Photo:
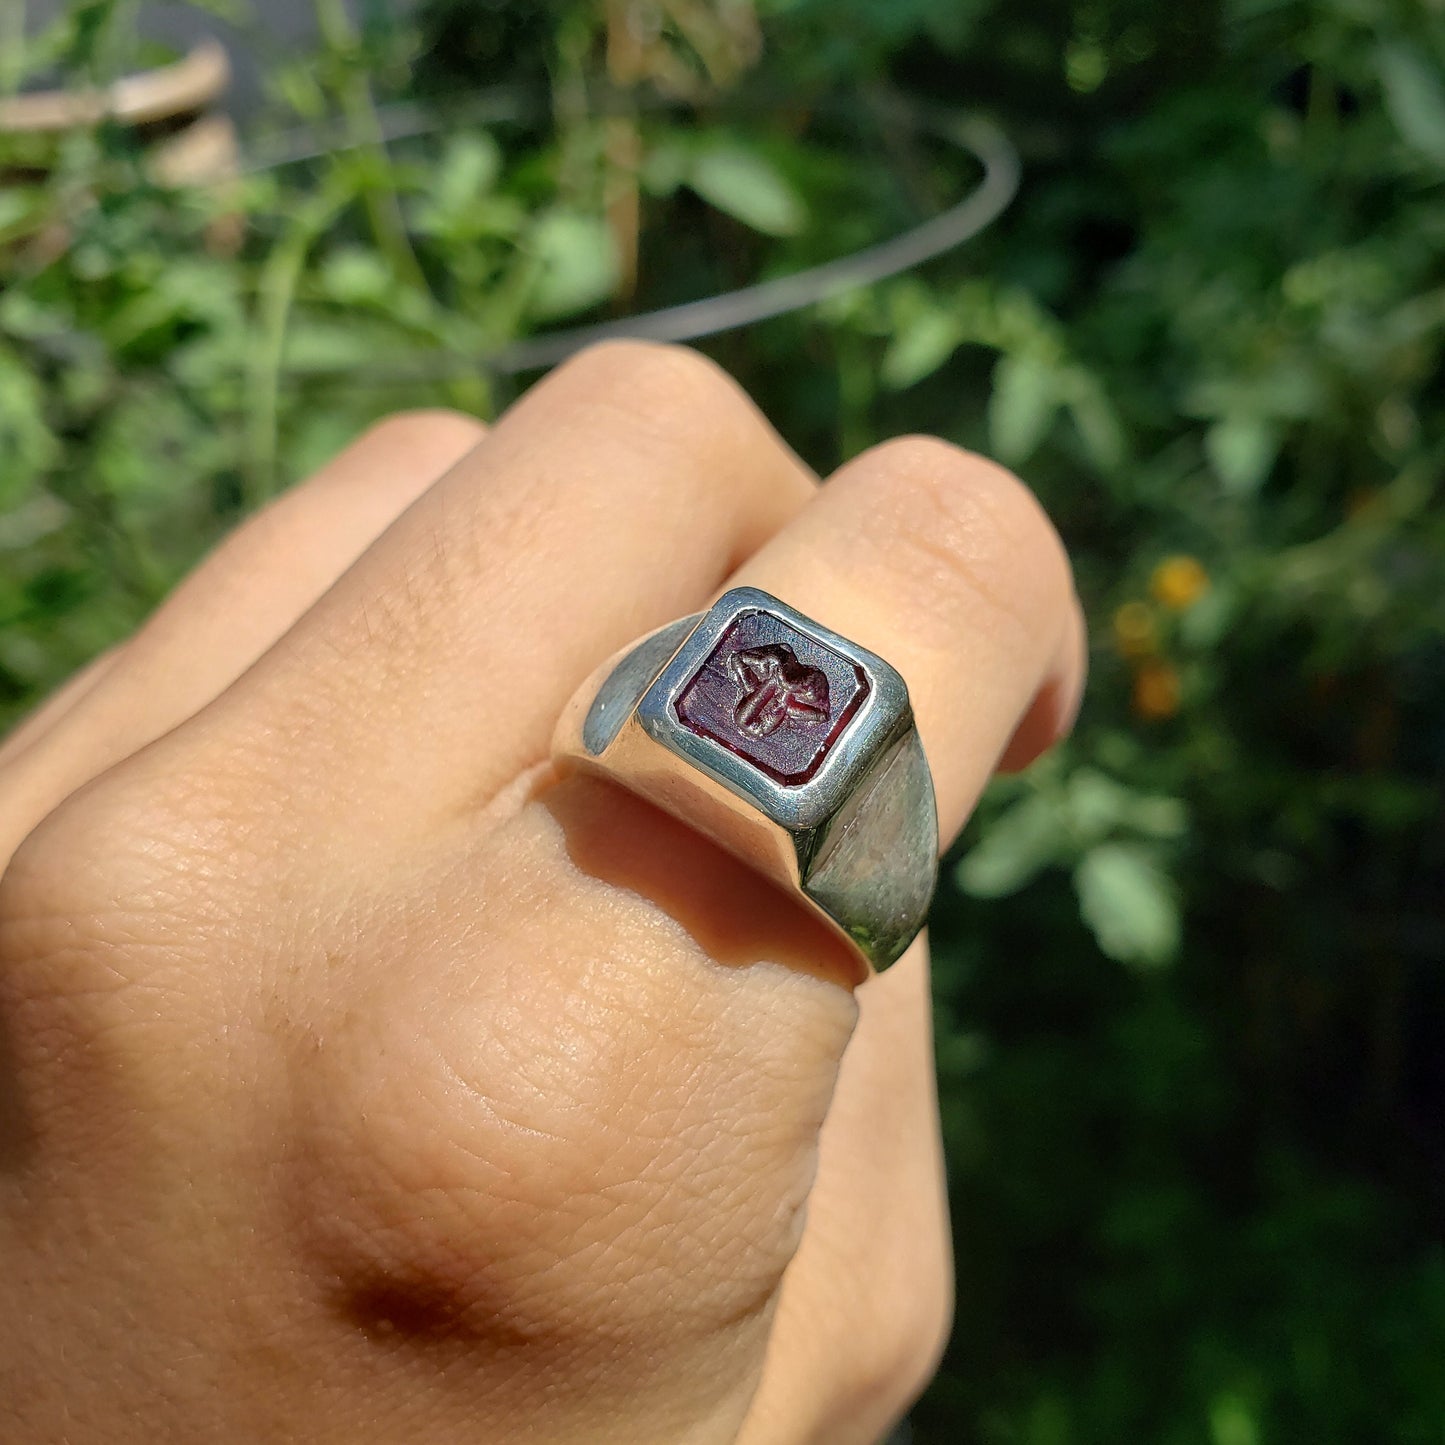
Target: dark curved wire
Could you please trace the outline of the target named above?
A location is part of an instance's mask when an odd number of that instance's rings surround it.
[[[550,367],[597,341],[625,338],[678,342],[695,340],[805,309],[838,295],[891,278],[950,251],[978,235],[1001,214],[1017,193],[1021,173],[1017,152],[999,127],[983,118],[895,105],[899,113],[917,128],[972,154],[983,168],[982,180],[963,200],[905,232],[850,255],[785,276],[716,295],[631,316],[546,333],[505,345],[483,357],[435,357],[406,375],[424,377],[484,366],[496,374],[511,374]],[[313,134],[301,149],[292,137],[282,137],[250,167],[260,169],[306,160],[358,142],[339,140],[336,146],[318,145]],[[385,135],[388,141],[418,137],[436,128],[436,122],[411,107],[394,115]],[[500,95],[484,99],[472,118],[483,123],[517,119],[516,102]]]
[[[814,306],[839,294],[878,283],[950,251],[980,233],[1006,208],[1018,189],[1019,171],[1016,153],[999,129],[979,119],[962,122],[952,140],[978,157],[985,174],[977,187],[961,202],[904,233],[850,255],[799,272],[718,295],[624,318],[545,334],[508,345],[488,359],[488,364],[506,373],[547,367],[597,341],[625,337],[662,341],[684,341],[706,337]]]

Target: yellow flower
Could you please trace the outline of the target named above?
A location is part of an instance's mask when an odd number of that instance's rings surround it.
[[[1194,604],[1210,587],[1210,578],[1202,565],[1194,556],[1176,555],[1165,559],[1156,566],[1150,578],[1150,591],[1156,600],[1171,610],[1184,611]]]
[[[1179,674],[1170,664],[1160,661],[1149,661],[1142,664],[1135,673],[1132,703],[1135,714],[1148,721],[1159,721],[1173,717],[1179,710],[1181,689]]]
[[[1120,606],[1113,615],[1112,624],[1115,645],[1120,654],[1126,658],[1136,659],[1152,655],[1156,649],[1157,634],[1153,613],[1147,604],[1139,601],[1131,601]]]

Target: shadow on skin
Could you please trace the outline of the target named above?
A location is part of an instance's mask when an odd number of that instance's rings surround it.
[[[0,1170],[14,1170],[24,1164],[33,1151],[36,1140],[35,1131],[23,1098],[9,1022],[0,1014]]]
[[[862,967],[850,947],[802,904],[692,829],[614,783],[592,775],[572,773],[542,787],[535,798],[559,822],[572,863],[589,876],[644,897],[679,924],[708,956],[723,965],[742,966],[767,961],[849,987],[863,979]]]

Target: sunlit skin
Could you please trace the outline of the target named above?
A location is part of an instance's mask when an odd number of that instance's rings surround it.
[[[1064,549],[1027,489],[996,466],[929,438],[898,440],[855,458],[823,490],[730,380],[690,351],[618,343],[583,355],[537,386],[487,433],[462,416],[417,412],[387,421],[226,541],[130,641],[103,657],[19,728],[0,756],[0,1222],[0,1438],[7,1442],[429,1442],[870,1442],[880,1437],[926,1383],[948,1331],[951,1277],[930,1051],[926,945],[853,992],[841,946],[788,900],[675,821],[603,783],[558,775],[546,755],[557,712],[598,661],[733,584],[757,585],[895,664],[907,679],[935,778],[946,844],[996,766],[1024,766],[1069,727],[1083,682],[1082,629]]]

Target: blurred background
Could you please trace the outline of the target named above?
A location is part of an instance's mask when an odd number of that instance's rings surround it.
[[[911,1423],[918,1442],[1437,1445],[1445,1438],[1445,513],[1438,504],[1445,435],[1445,4],[1435,0],[361,0],[144,5],[115,0],[0,2],[0,725],[136,622],[219,534],[387,411],[428,402],[493,415],[572,341],[518,342],[741,288],[863,252],[954,208],[980,184],[980,137],[994,169],[974,230],[1022,171],[1018,195],[972,239],[866,287],[846,268],[821,301],[702,342],[758,397],[786,437],[822,472],[896,431],[929,430],[1001,457],[1033,483],[1070,543],[1093,628],[1092,683],[1077,736],[1025,777],[996,784],[945,871],[935,919],[938,1054],[958,1258],[958,1321],[947,1360]]]

